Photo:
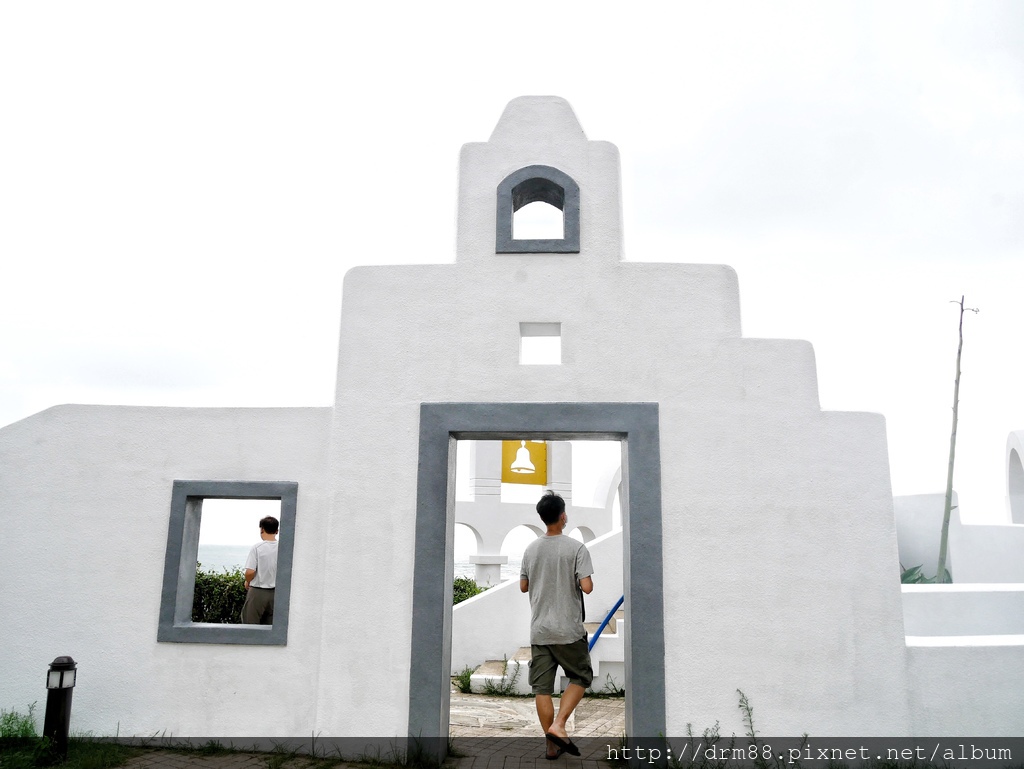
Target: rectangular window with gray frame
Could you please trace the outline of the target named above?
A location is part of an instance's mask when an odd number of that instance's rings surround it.
[[[173,485],[157,640],[162,642],[285,645],[287,641],[295,523],[298,483],[288,482],[174,480]],[[192,615],[203,501],[212,499],[247,500],[278,500],[280,504],[280,527],[278,535],[278,559],[272,625],[221,624],[193,622]]]

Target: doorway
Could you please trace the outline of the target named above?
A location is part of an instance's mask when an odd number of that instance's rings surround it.
[[[585,625],[591,647],[592,682],[572,716],[570,731],[576,737],[616,739],[624,733],[625,700],[624,639],[627,614],[623,605],[622,530],[619,494],[622,448],[618,441],[457,441],[457,455],[451,655],[452,687],[450,699],[449,736],[454,739],[536,736],[538,720],[529,682],[531,600],[518,589],[524,550],[546,532],[536,512],[537,500],[549,489],[564,497],[569,522],[563,534],[589,546],[595,580],[592,593],[584,597]],[[554,687],[561,693],[568,681],[561,676]]]
[[[423,403],[420,412],[411,664],[409,694],[409,737],[418,740],[436,740],[439,745],[447,744],[449,718],[456,447],[456,440],[510,440],[520,438],[543,440],[617,440],[622,446],[623,586],[627,604],[631,610],[631,629],[625,648],[626,692],[626,734],[631,737],[655,737],[665,734],[664,630],[659,413],[656,403]]]

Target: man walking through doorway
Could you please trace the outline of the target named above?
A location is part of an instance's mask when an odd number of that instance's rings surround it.
[[[529,681],[534,693],[538,717],[546,738],[546,759],[556,759],[564,752],[580,756],[579,748],[568,738],[566,722],[592,681],[593,675],[584,623],[583,594],[593,591],[591,556],[585,545],[563,534],[568,521],[563,498],[549,489],[537,504],[537,510],[548,531],[529,545],[523,555],[520,585],[521,591],[529,594],[531,609],[531,657]],[[552,696],[558,666],[563,669],[570,682],[561,697],[557,716],[554,711]]]

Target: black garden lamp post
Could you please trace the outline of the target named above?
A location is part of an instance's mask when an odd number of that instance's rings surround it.
[[[43,734],[50,742],[50,752],[64,760],[67,756],[71,707],[73,690],[76,680],[76,662],[69,656],[59,656],[50,665],[47,678],[47,698]]]

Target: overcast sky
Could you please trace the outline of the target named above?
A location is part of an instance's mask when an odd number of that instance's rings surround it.
[[[744,336],[807,339],[815,346],[822,408],[885,413],[894,493],[941,492],[946,479],[958,298],[982,310],[966,319],[956,483],[965,515],[984,519],[1004,516],[1006,434],[1024,427],[1021,303],[1024,269],[1024,3],[741,4],[615,3],[253,3],[9,2],[0,5],[0,254],[4,290],[0,310],[0,425],[65,402],[197,406],[330,405],[333,394],[342,277],[354,265],[449,262],[453,259],[456,165],[460,144],[487,139],[508,100],[522,94],[555,94],[569,98],[589,138],[616,142],[622,154],[627,259],[731,264],[739,272]]]

